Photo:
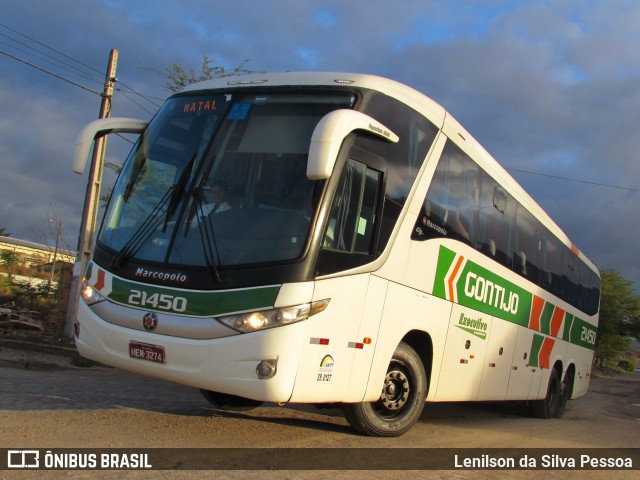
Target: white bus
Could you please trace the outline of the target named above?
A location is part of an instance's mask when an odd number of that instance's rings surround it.
[[[489,154],[442,107],[415,90],[394,81],[370,75],[334,73],[267,73],[195,83],[170,97],[148,125],[144,121],[114,118],[90,123],[79,136],[74,169],[80,172],[94,137],[113,132],[134,131],[141,133],[118,178],[100,228],[78,308],[74,339],[81,355],[119,368],[196,387],[218,408],[249,408],[262,402],[340,404],[350,425],[366,435],[398,436],[418,421],[426,401],[529,401],[534,417],[560,417],[568,400],[585,394],[589,381],[599,309],[599,273],[593,264]]]

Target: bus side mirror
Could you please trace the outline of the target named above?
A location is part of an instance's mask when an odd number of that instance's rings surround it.
[[[333,170],[341,144],[346,136],[353,131],[358,130],[365,131],[394,143],[399,142],[399,137],[381,123],[369,116],[353,110],[341,109],[330,112],[321,119],[315,128],[312,135],[307,166],[307,177],[311,180],[320,180],[329,178]]]
[[[128,118],[108,118],[98,119],[91,122],[84,127],[78,136],[75,143],[73,159],[73,171],[79,174],[83,173],[89,151],[95,139],[111,133],[134,133],[141,134],[147,126],[148,121]]]

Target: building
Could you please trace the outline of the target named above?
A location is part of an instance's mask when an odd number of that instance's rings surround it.
[[[5,251],[13,252],[19,255],[23,260],[25,266],[31,266],[35,267],[52,264],[55,257],[55,263],[67,263],[72,264],[75,262],[76,252],[62,249],[50,246],[4,236],[0,236],[0,252]]]

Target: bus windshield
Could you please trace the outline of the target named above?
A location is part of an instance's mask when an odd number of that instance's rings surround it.
[[[341,108],[354,108],[354,94],[333,92],[246,94],[198,94],[190,96],[175,96],[168,100],[135,145],[116,183],[98,238],[99,245],[113,252],[111,267],[117,267],[131,260],[175,265],[224,266],[292,260],[303,255],[323,181],[311,181],[306,176],[306,166],[312,132],[320,119],[330,111]]]

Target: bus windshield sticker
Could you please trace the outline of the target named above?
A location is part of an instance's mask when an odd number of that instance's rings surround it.
[[[247,116],[250,109],[251,105],[250,103],[238,103],[234,104],[230,112],[229,111],[228,119],[233,120],[244,120]]]

